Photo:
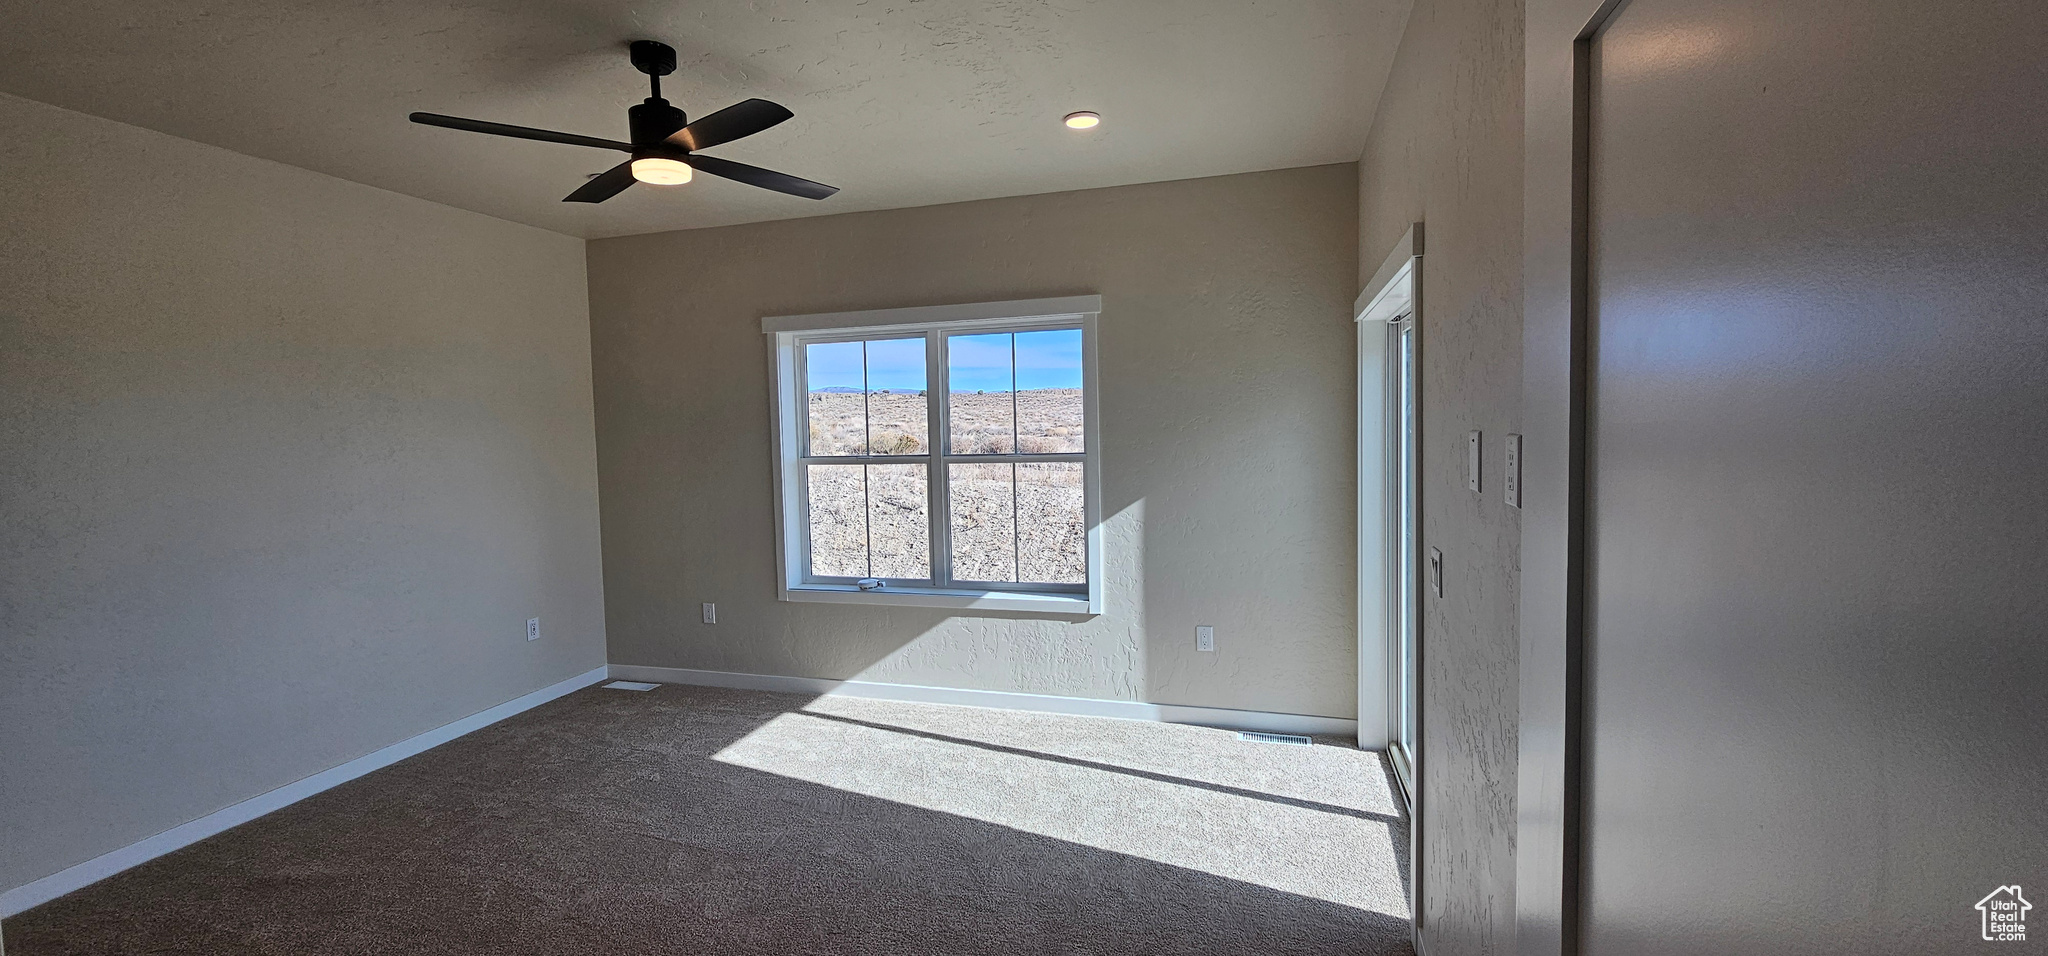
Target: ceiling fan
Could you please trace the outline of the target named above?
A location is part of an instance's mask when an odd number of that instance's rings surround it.
[[[598,175],[563,199],[567,202],[599,203],[613,197],[637,181],[657,185],[677,185],[692,179],[692,169],[802,198],[824,199],[838,192],[837,188],[755,166],[697,154],[696,151],[760,132],[793,117],[791,112],[778,104],[753,97],[692,122],[660,95],[659,77],[674,72],[677,63],[674,48],[656,41],[641,40],[630,43],[629,52],[633,67],[650,76],[651,94],[643,103],[628,108],[631,143],[424,112],[409,114],[414,123],[525,139],[623,151],[633,158]]]

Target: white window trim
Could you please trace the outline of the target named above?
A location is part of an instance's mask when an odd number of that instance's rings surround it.
[[[1089,296],[804,315],[763,317],[761,326],[769,346],[773,468],[775,473],[779,599],[784,601],[916,606],[1079,615],[1103,614],[1104,551],[1101,513],[1099,397],[1096,331],[1102,298]],[[807,406],[797,341],[820,333],[866,336],[920,332],[942,325],[946,332],[981,330],[994,331],[1058,323],[1078,325],[1083,332],[1084,498],[1087,562],[1086,585],[1068,590],[1002,590],[955,587],[943,588],[895,585],[865,592],[852,584],[805,582],[805,529],[793,511],[802,505],[802,438],[800,416],[786,411]],[[944,546],[951,529],[942,526],[943,505],[934,499],[929,509],[935,549]],[[929,446],[937,449],[942,435],[943,418],[928,422]],[[891,458],[894,463],[936,465],[933,455]],[[928,351],[927,361],[935,365],[941,358]],[[1002,456],[1007,459],[1029,460],[1036,456]]]

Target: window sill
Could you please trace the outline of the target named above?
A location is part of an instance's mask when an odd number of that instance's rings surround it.
[[[1047,594],[1020,592],[948,590],[906,587],[863,591],[851,585],[820,584],[784,588],[780,595],[784,601],[933,607],[981,610],[1034,612],[1074,616],[1088,616],[1102,613],[1099,604],[1080,594]]]

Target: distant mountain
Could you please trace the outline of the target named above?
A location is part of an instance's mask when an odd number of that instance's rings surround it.
[[[812,394],[863,394],[863,389],[857,387],[834,386],[810,390]],[[922,394],[922,389],[899,388],[873,389],[871,394],[896,394],[901,395]],[[1077,392],[1081,390],[1073,387],[1021,388],[1020,393],[1066,391]],[[1009,394],[1008,390],[996,390],[984,392],[971,390],[955,390],[953,394],[967,395],[976,394]]]
[[[863,390],[855,387],[835,386],[810,390],[812,394],[862,394]],[[917,394],[922,394],[924,390],[905,388],[880,388],[872,390],[871,394],[896,394],[900,395]]]
[[[1024,394],[1048,392],[1081,392],[1079,387],[1045,387],[1043,388],[1028,388],[1016,390],[1020,394]],[[986,394],[991,395],[1010,394],[1009,390],[970,390],[956,389],[951,393],[958,395],[967,395]]]

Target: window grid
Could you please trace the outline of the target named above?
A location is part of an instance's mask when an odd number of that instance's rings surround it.
[[[1089,591],[1086,583],[987,581],[957,578],[953,575],[951,467],[962,464],[1008,464],[1011,477],[1010,550],[1012,579],[1022,579],[1021,539],[1023,535],[1018,464],[1068,462],[1082,465],[1085,488],[1089,444],[1099,439],[1089,427],[1082,428],[1082,451],[1026,454],[1021,452],[1016,333],[1063,330],[1085,331],[1078,323],[1060,322],[958,330],[935,326],[917,335],[882,335],[859,332],[798,336],[795,340],[795,388],[803,412],[797,424],[803,436],[797,511],[803,540],[802,577],[808,583],[851,583],[855,578],[813,574],[809,483],[812,464],[862,465],[865,566],[873,576],[872,505],[872,465],[924,463],[926,472],[926,518],[930,541],[929,578],[888,578],[893,582],[947,588],[1001,589],[1058,594],[1081,594]],[[1009,334],[1011,451],[1006,454],[953,454],[949,340],[958,335]],[[871,391],[867,346],[870,341],[920,337],[926,341],[926,450],[923,455],[875,456],[872,441]],[[862,345],[863,455],[816,455],[811,443],[813,406],[809,386],[806,348],[811,345],[857,341]],[[1091,564],[1098,558],[1083,548],[1083,582],[1095,572]],[[1083,390],[1087,388],[1085,344]]]

